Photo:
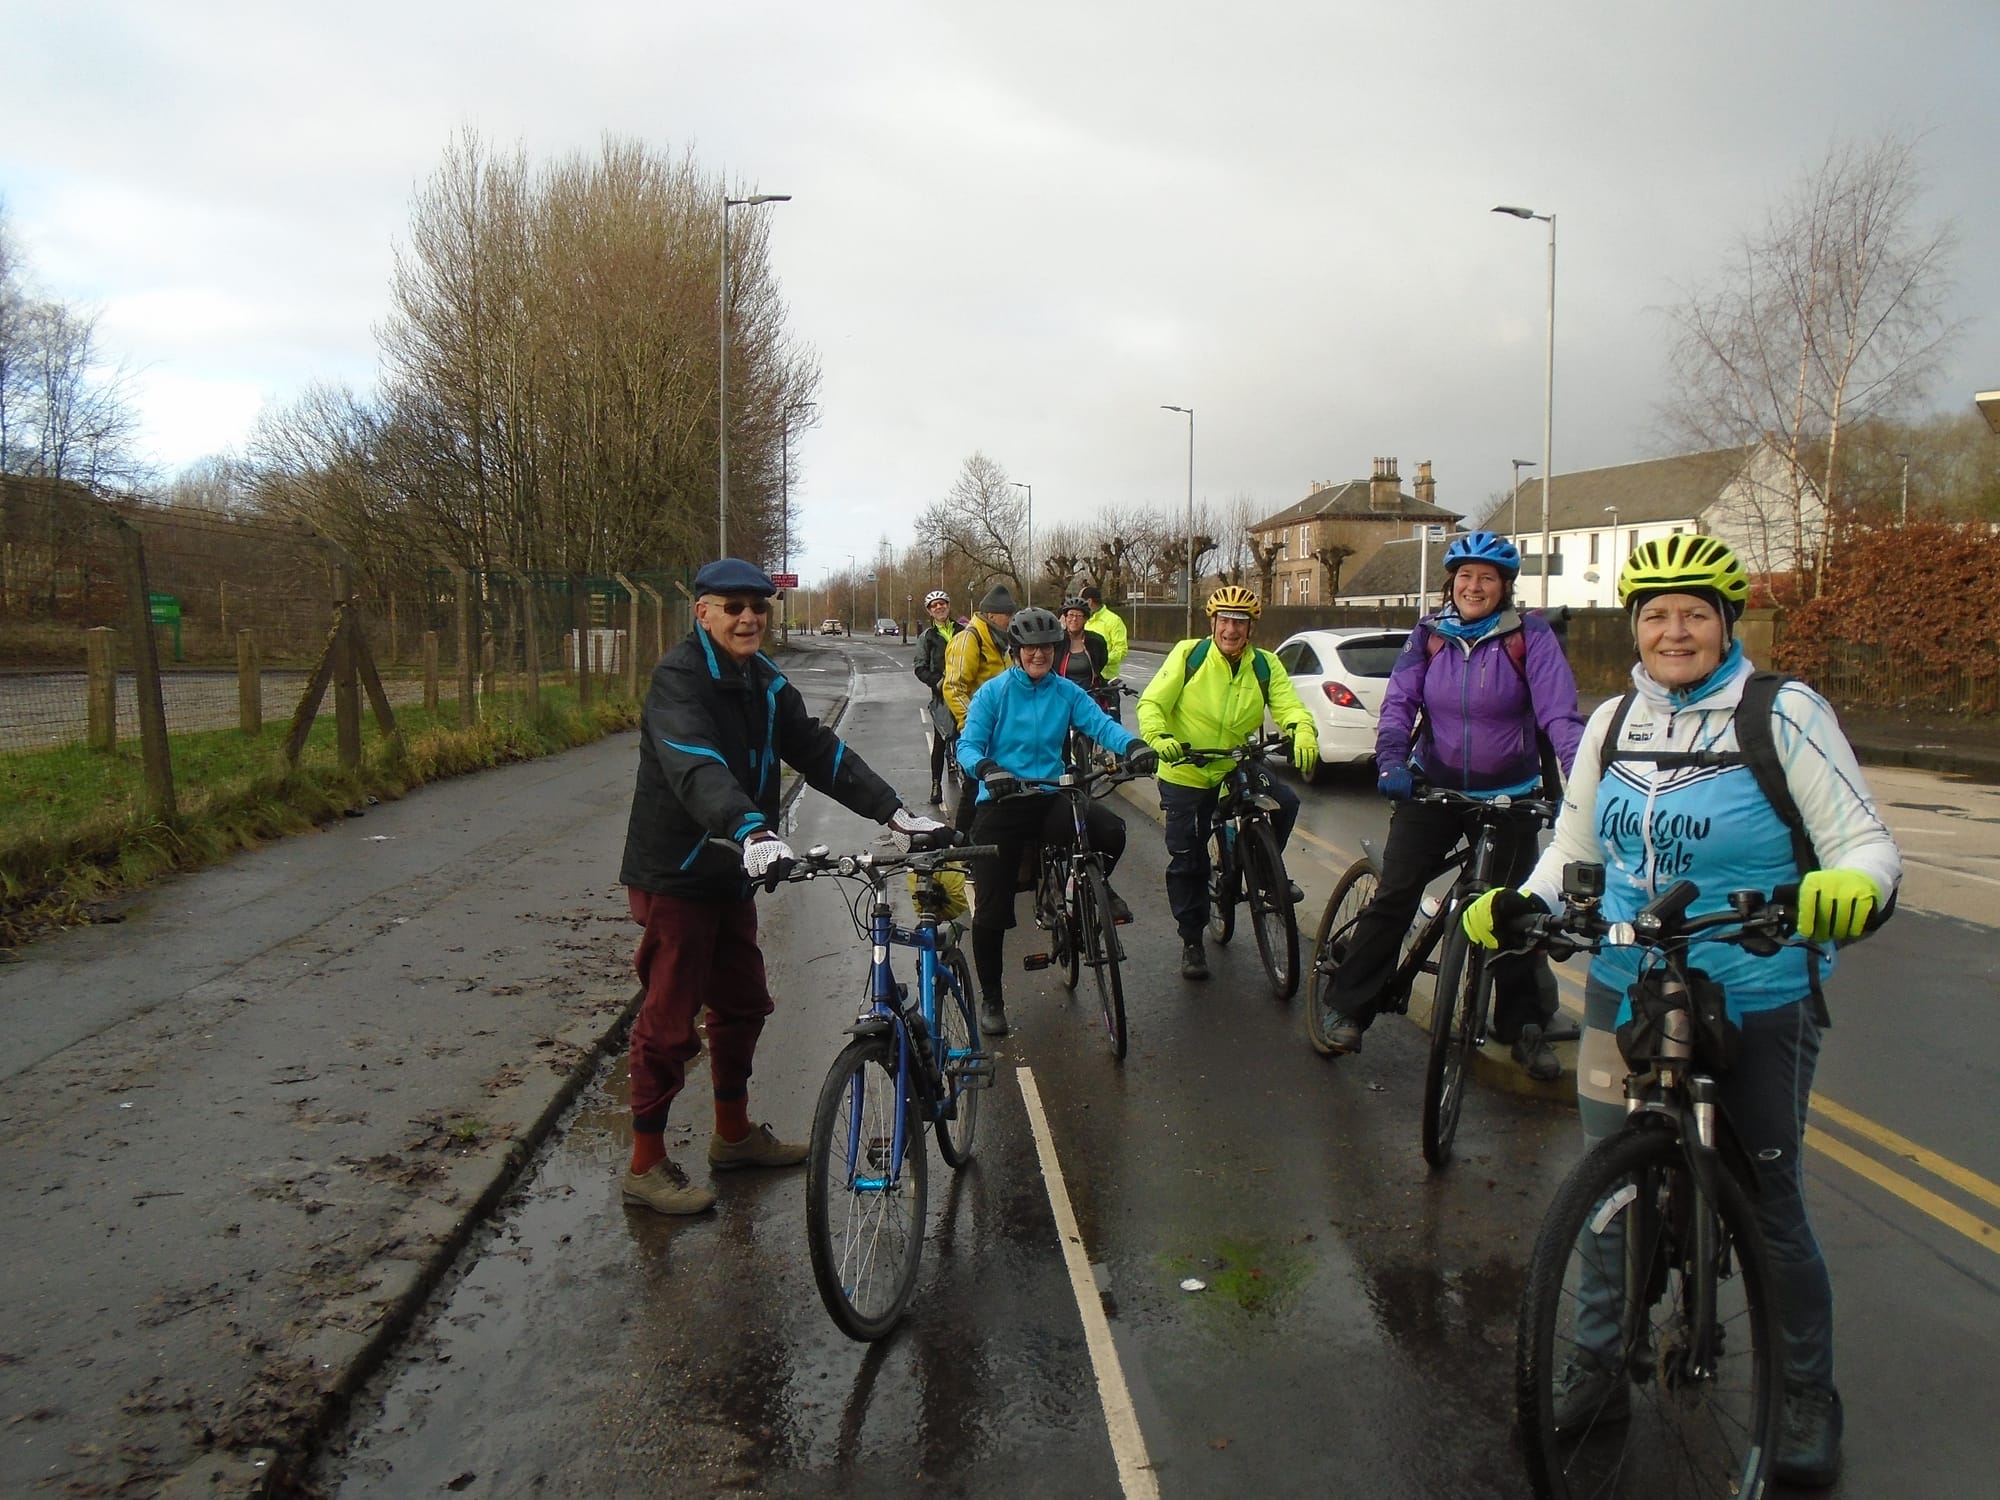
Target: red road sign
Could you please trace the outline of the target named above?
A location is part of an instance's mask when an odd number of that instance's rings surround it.
[[[778,573],[771,575],[774,584],[782,591],[799,587],[799,575],[787,573]]]

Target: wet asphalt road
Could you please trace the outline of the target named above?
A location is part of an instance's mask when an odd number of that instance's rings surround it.
[[[621,1065],[614,1059],[321,1468],[329,1490],[349,1496],[463,1494],[1118,1495],[1121,1483],[1023,1102],[1019,1069],[1032,1068],[1158,1489],[1167,1496],[1514,1496],[1527,1492],[1510,1441],[1513,1325],[1524,1257],[1543,1207],[1577,1153],[1573,1111],[1561,1100],[1480,1087],[1469,1098],[1455,1165],[1431,1175],[1416,1150],[1421,1038],[1411,1026],[1378,1025],[1361,1056],[1330,1066],[1304,1045],[1297,1010],[1269,998],[1248,933],[1215,957],[1215,982],[1184,984],[1161,885],[1165,854],[1148,813],[1122,805],[1132,840],[1118,883],[1139,913],[1128,933],[1132,1054],[1122,1067],[1107,1056],[1089,996],[1070,1000],[1052,974],[1010,971],[1002,1075],[986,1098],[975,1165],[955,1176],[932,1155],[930,1230],[916,1302],[900,1333],[872,1349],[848,1342],[825,1318],[807,1265],[800,1176],[721,1177],[716,1215],[674,1222],[620,1207],[615,1186],[626,1148]],[[1991,925],[1912,909],[1847,959],[1820,1084],[1844,1117],[1817,1116],[1810,1193],[1835,1276],[1850,1442],[1843,1496],[1990,1494],[1988,1352],[2000,1336],[1999,1233],[2000,1129],[1989,1106],[1999,984]],[[764,944],[780,1006],[759,1053],[753,1112],[798,1136],[860,990],[864,960],[832,882],[762,898]],[[843,687],[842,655],[857,672],[842,735],[907,794],[926,781],[907,648],[854,640],[792,667],[820,702]],[[1339,869],[1386,817],[1358,779],[1310,792],[1294,859],[1308,926]],[[798,804],[795,842],[869,848],[874,827],[810,793]],[[700,1176],[711,1106],[698,1067],[669,1132],[669,1149]],[[1970,1170],[1953,1183],[1910,1157],[1913,1141]],[[1010,961],[1033,941],[1030,926],[1010,938]]]

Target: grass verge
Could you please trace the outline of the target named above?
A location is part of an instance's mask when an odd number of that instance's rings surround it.
[[[482,699],[480,724],[460,728],[455,701],[445,701],[435,713],[412,707],[397,710],[400,743],[384,738],[365,720],[361,766],[352,774],[339,768],[331,712],[322,712],[295,769],[281,755],[289,724],[273,722],[254,740],[232,729],[173,735],[171,749],[178,815],[171,820],[143,820],[136,813],[142,773],[136,745],[107,756],[74,747],[0,755],[0,948],[18,946],[44,930],[91,921],[108,898],[143,886],[166,874],[204,867],[236,852],[317,827],[373,800],[391,799],[428,782],[572,748],[637,724],[637,705],[625,697],[599,698],[584,710],[572,688],[545,684],[539,714],[529,717],[518,695],[497,693]]]

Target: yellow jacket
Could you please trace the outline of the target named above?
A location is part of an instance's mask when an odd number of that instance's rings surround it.
[[[982,685],[1006,669],[1008,658],[1004,642],[996,638],[989,622],[982,615],[974,615],[969,624],[953,636],[946,649],[941,693],[959,727],[963,728],[971,696]]]
[[[1107,659],[1102,675],[1111,678],[1119,677],[1122,663],[1128,652],[1128,629],[1124,622],[1107,605],[1088,617],[1085,628],[1101,637],[1106,643]]]
[[[1316,726],[1274,654],[1250,646],[1234,666],[1212,642],[1191,677],[1187,672],[1187,658],[1206,638],[1183,640],[1174,647],[1139,699],[1137,713],[1140,735],[1150,744],[1169,736],[1186,746],[1213,749],[1236,747],[1263,727],[1266,709],[1265,692],[1254,658],[1261,660],[1268,681],[1269,711],[1274,723],[1294,736],[1317,744]],[[1231,762],[1218,760],[1200,764],[1161,765],[1159,779],[1194,788],[1214,787],[1232,770]]]

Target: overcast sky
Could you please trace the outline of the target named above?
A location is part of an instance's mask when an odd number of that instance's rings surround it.
[[[976,449],[1034,486],[1038,520],[1112,503],[1185,503],[1188,426],[1161,403],[1195,407],[1195,496],[1279,509],[1320,481],[1366,477],[1374,455],[1433,461],[1440,504],[1474,510],[1508,485],[1509,459],[1541,456],[1547,229],[1488,211],[1505,202],[1559,215],[1554,446],[1557,473],[1656,455],[1666,306],[1703,277],[1835,137],[1926,131],[1927,217],[1959,221],[1960,314],[1973,319],[1930,404],[1955,411],[2000,381],[1999,3],[1994,0],[1677,0],[1676,4],[1343,0],[838,3],[354,0],[337,7],[157,0],[0,0],[0,198],[41,292],[100,310],[103,347],[139,371],[146,451],[168,469],[240,445],[264,403],[287,403],[315,377],[372,387],[391,258],[418,186],[461,126],[545,160],[628,135],[794,201],[761,209],[795,328],[824,364],[818,426],[798,444],[807,582],[886,532],[896,544]]]

